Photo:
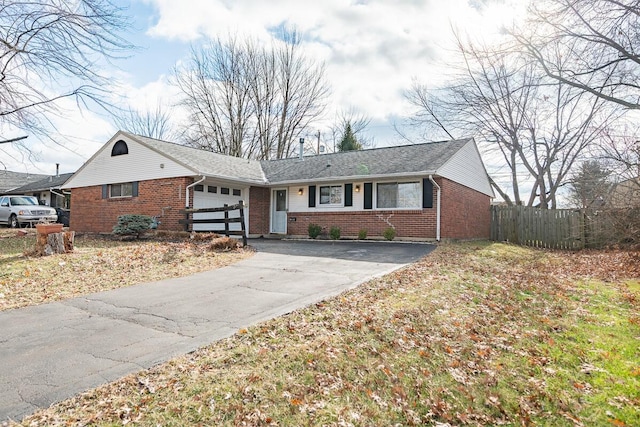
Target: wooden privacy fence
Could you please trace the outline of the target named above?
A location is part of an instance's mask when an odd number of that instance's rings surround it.
[[[227,236],[242,236],[243,247],[247,245],[247,238],[244,217],[244,203],[241,199],[238,204],[232,205],[226,205],[216,208],[186,208],[178,212],[185,214],[185,219],[179,220],[179,223],[185,225],[185,231],[189,231],[189,224],[224,224],[224,228],[219,230],[207,230]],[[192,215],[199,213],[218,213],[220,212],[224,213],[224,218],[211,218],[193,219]],[[230,230],[229,225],[233,223],[240,223],[241,230]],[[229,213],[238,210],[239,216],[230,217]]]
[[[497,206],[491,206],[491,239],[495,241],[505,241],[535,247],[558,249],[581,249],[587,246],[589,230],[594,225],[588,223],[587,216],[584,211],[569,209],[556,209],[550,210],[520,206],[507,207]]]

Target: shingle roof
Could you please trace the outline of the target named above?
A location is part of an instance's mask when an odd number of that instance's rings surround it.
[[[192,170],[198,174],[238,180],[249,181],[257,183],[266,183],[264,175],[259,161],[240,158],[207,151],[182,145],[123,132],[131,138],[138,141],[156,151],[164,154],[172,158]]]
[[[66,173],[55,176],[45,176],[45,178],[27,184],[14,189],[9,193],[18,194],[28,192],[40,191],[44,191],[53,188],[60,188],[74,173]]]
[[[4,170],[0,170],[0,193],[5,193],[14,189],[32,182],[40,180],[47,177],[47,175],[34,174],[26,173],[15,172]]]
[[[297,158],[263,161],[261,163],[265,175],[269,183],[273,184],[290,182],[321,181],[348,177],[349,178],[420,174],[424,175],[435,172],[459,150],[472,139],[456,140],[370,149],[311,156],[307,156],[302,160]]]

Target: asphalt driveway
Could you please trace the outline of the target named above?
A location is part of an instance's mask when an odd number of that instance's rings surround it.
[[[0,312],[0,423],[9,419],[19,420],[26,415],[83,391],[189,352],[235,333],[239,329],[284,314],[342,292],[372,278],[393,271],[428,254],[435,247],[427,244],[384,242],[283,241],[258,239],[249,242],[258,250],[255,256],[230,266],[185,277],[147,283],[50,304]]]

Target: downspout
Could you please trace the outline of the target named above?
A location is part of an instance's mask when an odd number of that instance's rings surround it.
[[[432,175],[429,175],[429,180],[434,186],[437,190],[437,195],[436,218],[436,240],[439,242],[441,239],[441,188],[434,180]]]
[[[187,186],[186,185],[185,192],[186,196],[185,203],[185,207],[188,208],[189,208],[189,189],[200,183],[201,183],[206,179],[204,175],[202,175],[202,177],[199,181],[195,181],[195,182]]]

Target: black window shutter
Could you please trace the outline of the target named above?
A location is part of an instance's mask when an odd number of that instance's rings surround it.
[[[316,205],[316,186],[311,184],[308,188],[308,207],[315,207]]]
[[[138,181],[134,181],[133,183],[132,181],[132,197],[138,197]]]
[[[102,186],[102,198],[104,199],[108,198],[108,186],[109,185],[105,184],[103,185]]]
[[[347,183],[349,184],[345,184],[345,197],[344,206],[346,207],[353,206],[353,200],[352,202],[353,196],[353,184],[351,183]]]
[[[373,187],[372,183],[364,183],[364,209],[372,209],[372,191]]]
[[[431,181],[427,178],[423,178],[423,208],[432,208],[433,206],[433,185]]]

